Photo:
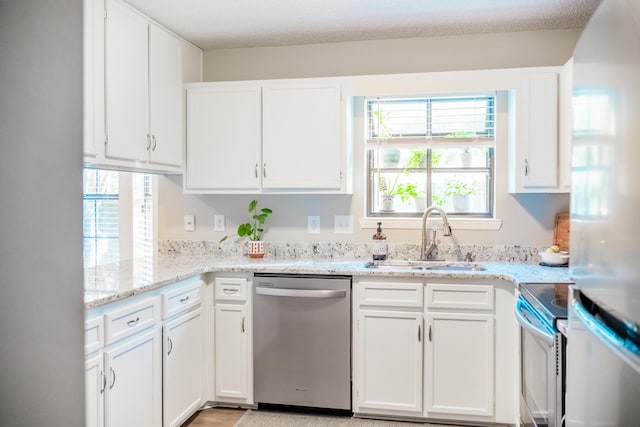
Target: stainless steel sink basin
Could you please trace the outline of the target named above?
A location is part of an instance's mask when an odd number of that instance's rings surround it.
[[[428,261],[412,260],[389,260],[387,261],[369,262],[366,264],[366,268],[383,270],[416,270],[439,271],[484,271],[487,269],[479,263],[467,262]]]

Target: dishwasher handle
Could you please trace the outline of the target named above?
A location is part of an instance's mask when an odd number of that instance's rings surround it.
[[[296,289],[286,288],[266,287],[256,286],[256,294],[280,297],[292,297],[315,298],[344,298],[347,294],[347,290],[307,289]]]

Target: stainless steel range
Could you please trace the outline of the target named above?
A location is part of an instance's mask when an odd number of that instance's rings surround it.
[[[566,323],[568,311],[568,303],[569,283],[526,283],[520,285],[520,294],[517,301],[515,313],[521,328],[521,367],[520,418],[523,426],[532,427],[559,427],[563,425],[565,410],[564,399],[566,338],[560,331]]]

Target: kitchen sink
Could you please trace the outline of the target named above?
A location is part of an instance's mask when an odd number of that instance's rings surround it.
[[[386,261],[378,261],[368,262],[365,266],[366,268],[384,270],[404,270],[408,269],[413,270],[440,271],[485,271],[486,269],[482,264],[470,262],[427,261],[416,260],[390,260]]]

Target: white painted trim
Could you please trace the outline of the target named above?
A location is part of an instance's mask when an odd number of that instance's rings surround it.
[[[375,229],[377,226],[377,222],[384,222],[384,229],[421,229],[422,223],[421,218],[391,218],[387,217],[383,218],[369,217],[359,219],[360,227],[364,229]],[[501,228],[503,219],[468,218],[450,218],[449,222],[453,230],[498,230]],[[427,228],[437,228],[442,226],[442,221],[439,219],[429,219],[427,222]]]

